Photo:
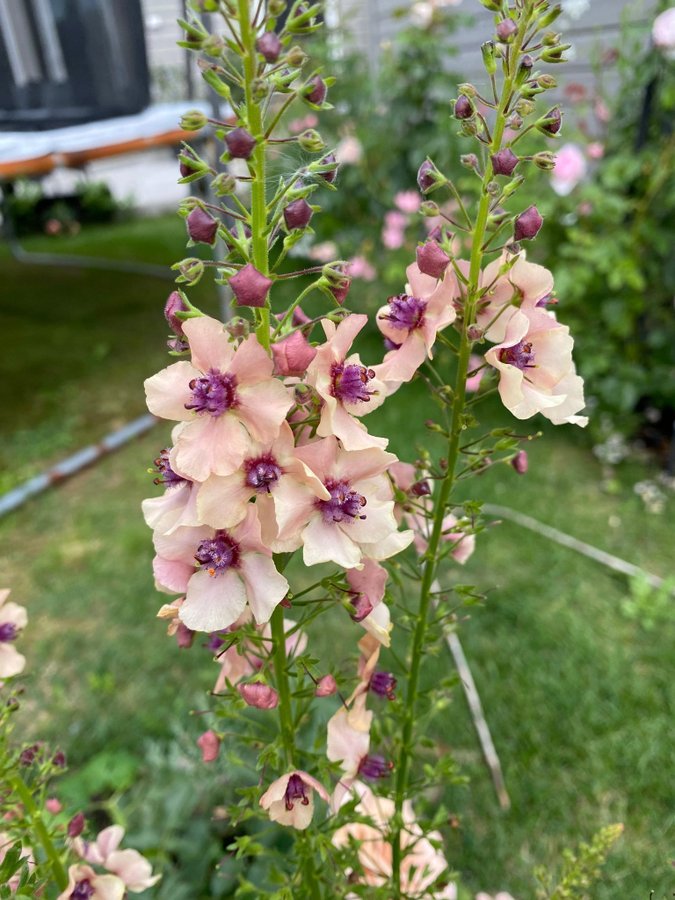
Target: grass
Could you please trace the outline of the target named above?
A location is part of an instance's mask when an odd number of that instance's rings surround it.
[[[506,889],[522,900],[533,895],[531,869],[536,865],[556,866],[563,850],[609,822],[624,821],[627,830],[607,865],[605,881],[592,891],[593,900],[667,895],[675,884],[670,860],[673,820],[673,709],[672,614],[651,629],[624,614],[628,584],[595,563],[506,522],[485,532],[461,576],[487,592],[489,600],[462,623],[461,635],[504,768],[513,807],[507,814],[499,811],[460,692],[433,727],[440,744],[454,752],[471,778],[469,787],[447,789],[443,799],[460,821],[446,832],[447,857],[473,889]],[[21,641],[29,659],[30,682],[19,721],[23,739],[44,738],[65,746],[75,770],[100,753],[128,754],[142,763],[150,741],[171,742],[175,722],[185,722],[211,684],[216,670],[206,651],[178,652],[153,617],[161,599],[152,586],[150,539],[138,511],[141,498],[154,492],[146,469],[169,435],[163,425],[0,522],[3,581],[29,609],[31,624]],[[156,281],[92,272],[24,268],[0,257],[5,281],[13,284],[3,323],[7,352],[0,361],[4,383],[12,386],[2,411],[2,459],[7,486],[143,412],[142,379],[165,363],[162,309],[167,287]],[[500,466],[471,484],[472,494],[522,511],[665,577],[671,573],[668,516],[649,516],[630,486],[646,474],[637,463],[622,469],[616,494],[603,493],[600,469],[580,432],[552,428],[530,448],[530,470],[524,478]],[[168,219],[89,231],[68,243],[68,250],[100,254],[109,248],[153,262],[169,262],[183,252],[182,223]],[[392,403],[369,418],[372,431],[392,434],[392,449],[410,460],[428,409],[424,389],[411,386],[405,403]],[[430,684],[450,663],[441,658],[426,673]]]

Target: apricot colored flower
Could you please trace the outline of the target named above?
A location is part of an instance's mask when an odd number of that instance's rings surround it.
[[[296,449],[296,454],[322,482],[329,494],[329,499],[319,499],[307,486],[289,482],[279,486],[275,499],[279,538],[303,547],[303,558],[306,566],[331,561],[347,569],[360,567],[364,558],[381,560],[391,556],[408,546],[412,539],[412,532],[399,532],[393,512],[393,492],[388,478],[383,474],[389,465],[397,460],[395,456],[377,448],[355,451],[341,450],[336,437],[328,437]]]
[[[111,874],[102,875],[98,874],[88,865],[71,865],[68,870],[68,884],[64,891],[57,896],[56,900],[71,900],[71,898],[87,898],[87,900],[123,900],[126,893],[126,887],[124,882],[116,876]]]
[[[500,378],[498,388],[503,403],[517,419],[526,419],[539,412],[554,424],[572,423],[584,427],[589,419],[576,415],[584,407],[583,380],[576,373],[572,357],[573,340],[567,326],[561,325],[549,314],[542,310],[534,309],[527,312],[518,311],[509,319],[504,338],[501,343],[490,349],[485,356],[486,361],[499,371]]]
[[[389,609],[383,601],[388,574],[386,570],[373,559],[365,559],[361,569],[352,569],[347,571],[346,576],[349,585],[353,592],[352,599],[356,612],[353,617],[366,631],[374,637],[384,646],[389,647],[391,642],[390,634],[392,627]]]
[[[314,791],[325,801],[329,802],[330,797],[323,785],[306,772],[299,770],[287,774],[274,781],[260,799],[260,806],[268,812],[270,819],[283,825],[288,825],[298,830],[305,830],[311,822],[314,810]]]
[[[480,286],[487,290],[478,306],[477,325],[485,331],[485,336],[490,342],[498,343],[504,340],[509,319],[520,309],[527,311],[545,307],[550,301],[554,286],[553,276],[546,268],[530,262],[521,254],[508,272],[500,275],[500,270],[507,260],[506,255],[494,260],[481,273]],[[468,273],[468,263],[460,264]]]
[[[380,378],[387,383],[390,393],[403,383],[409,381],[427,357],[432,358],[432,348],[438,332],[453,322],[456,317],[454,302],[460,295],[454,271],[449,266],[441,280],[422,274],[416,263],[406,269],[408,281],[406,292],[390,298],[386,306],[382,307],[377,314],[377,322],[379,329],[395,348],[387,353],[378,372]]]
[[[264,442],[274,441],[292,403],[291,395],[281,381],[272,377],[273,363],[254,335],[250,335],[235,349],[221,323],[209,317],[200,317],[187,320],[183,326],[192,354],[192,362],[178,361],[145,381],[148,408],[154,415],[183,423],[176,431],[175,445],[170,454],[170,463],[174,472],[196,481],[204,481],[210,474],[229,475],[240,467],[252,440]]]
[[[329,320],[322,321],[327,340],[318,350],[307,371],[307,382],[316,389],[323,402],[320,421],[316,431],[318,435],[324,437],[335,435],[347,450],[360,450],[372,447],[386,448],[388,439],[371,436],[363,425],[355,417],[363,416],[380,406],[386,397],[386,387],[378,378],[375,370],[362,365],[358,354],[348,354],[354,339],[367,323],[367,315],[348,315],[337,326]]]
[[[262,542],[258,516],[254,505],[249,505],[245,519],[231,530],[215,529],[204,526],[197,528],[179,528],[171,536],[155,534],[154,541],[157,554],[153,564],[157,587],[169,593],[185,593],[185,600],[179,608],[179,617],[186,626],[194,631],[216,632],[234,624],[248,606],[257,623],[267,622],[273,611],[288,591],[288,582],[275,568],[271,552]]]
[[[27,614],[25,608],[13,602],[6,602],[10,593],[9,589],[0,590],[0,679],[10,678],[21,673],[25,666],[25,657],[14,648],[13,642],[18,636],[20,632],[27,624]]]
[[[77,837],[73,842],[74,850],[88,863],[101,866],[121,880],[123,887],[133,893],[140,893],[158,882],[161,876],[157,875],[153,876],[151,864],[137,851],[133,849],[120,850],[119,847],[124,836],[124,829],[120,826],[114,825],[101,830],[95,842],[89,842]],[[101,897],[107,899],[108,894],[101,894]]]

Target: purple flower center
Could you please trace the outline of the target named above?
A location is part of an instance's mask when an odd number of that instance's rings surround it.
[[[389,311],[380,317],[388,320],[393,328],[411,330],[422,326],[427,305],[427,301],[405,294],[401,294],[388,299]]]
[[[240,554],[239,545],[226,531],[220,530],[215,533],[213,538],[201,542],[194,557],[203,569],[207,570],[212,577],[221,574],[227,570],[238,565]]]
[[[154,461],[154,465],[158,475],[154,480],[154,484],[163,484],[167,487],[171,487],[187,481],[187,480],[173,471],[170,464],[169,459],[170,448],[164,448],[159,455]]]
[[[369,402],[370,396],[376,392],[367,390],[368,382],[375,377],[375,372],[371,369],[354,364],[346,365],[336,362],[331,368],[332,385],[331,392],[336,399],[346,403]]]
[[[557,304],[557,299],[550,293],[540,298],[535,305],[535,307],[540,308],[546,308],[547,306]]]
[[[0,624],[0,642],[9,642],[15,640],[18,635],[18,630],[15,624],[8,622]]]
[[[84,880],[77,882],[74,889],[70,895],[70,900],[89,900],[94,896],[95,890],[91,883],[88,879],[84,879]]]
[[[372,675],[369,685],[370,689],[379,696],[384,697],[390,700],[395,700],[394,690],[396,687],[397,681],[391,672],[378,671]]]
[[[273,455],[268,453],[256,458],[248,459],[244,462],[245,478],[245,484],[260,493],[269,493],[272,487],[279,479],[282,474],[282,470]]]
[[[305,783],[300,776],[296,774],[292,774],[289,778],[284,797],[285,807],[287,811],[292,810],[295,802],[300,801],[302,805],[309,805],[309,798],[307,794]]]
[[[211,368],[206,374],[201,377],[193,379],[189,384],[192,394],[192,402],[184,405],[186,409],[191,409],[201,414],[205,413],[215,417],[219,416],[238,404],[238,399],[236,395],[236,389],[237,381],[234,375]]]
[[[324,483],[331,496],[329,500],[318,500],[317,503],[326,522],[348,522],[357,518],[362,519],[367,517],[360,512],[367,502],[365,497],[349,487],[349,483],[345,480],[337,480],[329,479]]]
[[[388,761],[382,755],[366,755],[361,759],[358,769],[359,774],[365,778],[375,780],[387,777],[391,772],[393,768],[393,763]]]
[[[500,361],[508,365],[514,366],[522,370],[534,367],[535,356],[531,342],[527,342],[523,340],[511,347],[502,349],[499,353],[499,357]]]

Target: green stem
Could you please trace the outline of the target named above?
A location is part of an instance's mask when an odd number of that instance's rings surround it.
[[[491,198],[486,189],[493,177],[493,168],[489,157],[482,182],[482,190],[473,235],[469,275],[463,317],[449,439],[447,450],[447,474],[442,482],[435,504],[432,530],[426,553],[420,591],[420,602],[412,640],[410,669],[408,675],[401,743],[396,772],[394,827],[392,831],[392,857],[394,900],[402,900],[401,865],[403,857],[401,842],[403,804],[407,795],[409,776],[413,753],[413,739],[421,669],[427,633],[432,584],[437,573],[444,518],[457,477],[456,473],[461,435],[464,430],[464,417],[467,377],[472,343],[468,336],[468,328],[473,322],[479,295],[479,282],[484,253],[483,248]],[[512,98],[520,51],[531,16],[531,4],[523,12],[516,37],[512,45],[489,149],[490,156],[500,149],[506,124],[506,113]]]
[[[255,46],[256,36],[251,26],[249,0],[238,0],[238,13],[241,41],[244,52],[243,56],[245,97],[249,128],[257,142],[251,157],[251,166],[255,175],[251,183],[251,240],[253,265],[265,276],[269,275],[269,266],[267,232],[266,186],[266,147],[262,112],[253,95],[253,85],[256,78],[256,70],[257,64]],[[266,350],[270,350],[270,310],[267,306],[257,310],[258,322],[256,333],[259,341]]]
[[[69,880],[65,867],[44,823],[40,811],[34,801],[31,792],[19,774],[15,774],[11,779],[12,787],[20,799],[26,812],[30,818],[31,825],[45,852],[52,870],[53,875],[58,887],[62,891],[67,888]]]
[[[295,757],[295,749],[290,688],[288,679],[286,650],[285,645],[286,638],[284,626],[283,608],[279,604],[273,612],[271,620],[271,630],[273,641],[273,663],[277,691],[279,695],[278,709],[280,724],[280,728],[286,764],[288,768],[292,769],[296,768]]]

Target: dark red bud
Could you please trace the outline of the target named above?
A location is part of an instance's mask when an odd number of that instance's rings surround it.
[[[225,136],[225,143],[229,153],[232,158],[237,158],[248,159],[256,145],[255,138],[245,129],[240,127],[228,132]]]
[[[420,272],[435,278],[441,278],[451,260],[435,240],[429,240],[422,245],[417,247],[416,255],[417,263]]]
[[[554,107],[545,114],[544,119],[549,121],[540,126],[542,131],[550,135],[555,135],[560,132],[562,124],[562,114],[559,107]]]
[[[281,53],[282,47],[282,42],[276,33],[272,31],[267,31],[256,41],[256,48],[268,63],[276,62]]]
[[[520,449],[516,454],[511,461],[511,465],[518,474],[525,474],[528,469],[528,456],[526,451]]]
[[[431,489],[428,481],[424,480],[416,481],[410,488],[410,493],[414,496],[418,497],[427,496],[431,494]]]
[[[239,306],[264,307],[268,293],[273,281],[265,276],[250,263],[241,269],[228,281]]]
[[[474,108],[470,99],[462,93],[455,102],[454,110],[454,114],[456,118],[463,120],[471,118],[474,114]]]
[[[289,230],[305,228],[309,223],[313,215],[313,209],[303,197],[292,202],[285,207],[283,214],[286,225]]]
[[[335,167],[328,171],[319,173],[322,178],[329,183],[333,183],[337,176],[338,166],[335,154],[331,153],[320,160],[320,165],[325,166],[331,166]]]
[[[167,299],[164,310],[164,314],[168,324],[172,330],[178,337],[182,337],[184,333],[182,326],[182,321],[175,315],[179,312],[186,312],[188,309],[180,292],[174,290]]]
[[[497,153],[491,156],[491,160],[494,174],[510,176],[520,161],[510,148],[504,148]]]
[[[81,812],[73,817],[68,824],[67,831],[69,837],[74,838],[79,837],[83,832],[85,825],[85,815]]]
[[[325,100],[328,89],[326,84],[321,77],[317,75],[309,81],[303,92],[304,98],[311,103],[320,106]]]
[[[535,238],[542,226],[543,220],[536,207],[532,205],[517,217],[514,224],[514,240],[517,242],[524,240],[531,240]]]
[[[219,222],[200,206],[195,206],[188,216],[186,222],[188,234],[191,240],[195,242],[204,243],[213,246],[215,242],[218,230]]]

